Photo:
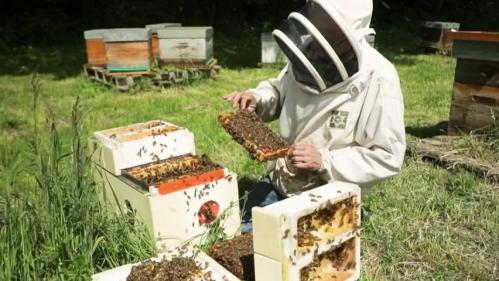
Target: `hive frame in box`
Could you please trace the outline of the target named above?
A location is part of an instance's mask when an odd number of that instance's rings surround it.
[[[164,121],[156,120],[147,122],[141,123],[95,132],[92,139],[90,140],[92,156],[94,162],[115,175],[121,175],[122,169],[128,168],[149,163],[151,162],[185,154],[195,154],[194,135],[186,129]],[[173,128],[176,130],[159,134],[153,134],[153,131],[161,130],[169,128]],[[147,128],[155,124],[159,125],[151,128]],[[120,140],[122,137],[127,139]]]
[[[219,218],[223,219],[221,226],[227,236],[231,237],[239,233],[240,221],[238,189],[236,175],[226,170],[224,178],[218,180],[189,187],[162,195],[155,186],[146,190],[123,176],[115,176],[96,164],[96,182],[105,188],[100,194],[102,201],[109,203],[115,211],[127,213],[136,218],[145,225],[155,240],[158,247],[166,249],[184,244],[198,244],[207,230],[207,225],[200,222],[199,212],[202,206],[210,202],[216,202],[219,209]]]
[[[269,206],[262,208],[257,207],[252,209],[253,219],[253,236],[254,242],[256,281],[274,280],[279,281],[300,281],[300,271],[313,262],[315,257],[334,249],[343,247],[346,243],[351,244],[354,248],[351,252],[355,263],[352,271],[337,271],[337,275],[346,275],[341,280],[357,280],[360,275],[360,239],[358,235],[358,228],[360,224],[360,188],[356,185],[339,182],[334,182],[290,198]],[[333,229],[332,233],[325,235],[311,246],[298,247],[298,223],[300,218],[305,218],[319,210],[325,209],[336,204],[341,204],[350,198],[354,198],[351,213],[354,219],[346,226],[341,226],[339,231]],[[335,224],[339,218],[333,213]],[[339,219],[344,223],[344,216]]]
[[[200,252],[195,255],[195,259],[202,268],[206,264],[209,266],[201,271],[205,272],[210,271],[212,272],[212,276],[215,280],[234,281],[240,281],[235,276],[203,252]],[[133,266],[141,264],[139,263],[125,265],[103,272],[96,274],[92,276],[92,281],[126,281],[127,278],[131,271]],[[151,260],[157,261],[161,261],[164,257],[169,260],[178,255],[178,251],[176,252],[169,252],[161,254]],[[193,257],[192,250],[181,256]]]

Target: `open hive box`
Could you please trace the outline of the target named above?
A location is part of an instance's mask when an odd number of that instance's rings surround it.
[[[223,113],[219,115],[219,121],[223,127],[233,138],[237,142],[243,146],[250,154],[254,158],[260,161],[267,161],[287,156],[288,150],[288,145],[263,122],[255,113],[247,111],[238,111],[240,112]]]
[[[147,227],[157,242],[158,247],[173,247],[188,242],[197,243],[210,225],[218,219],[222,221],[221,226],[229,238],[237,233],[239,228],[239,201],[236,175],[211,161],[205,156],[194,156],[194,138],[188,130],[163,121],[152,121],[143,123],[97,132],[92,140],[96,165],[96,182],[104,186],[101,195],[103,202],[118,212],[129,214],[132,223],[139,221]]]
[[[126,265],[104,272],[92,276],[92,281],[150,281],[157,280],[180,281],[239,281],[236,277],[226,270],[207,255],[201,252],[194,254],[190,251],[183,253],[176,251],[162,254],[145,262]]]
[[[93,154],[93,158],[96,163],[113,174],[120,175],[123,169],[132,167],[185,154],[195,154],[194,135],[186,129],[164,121],[159,120],[149,121],[150,122],[141,123],[95,132],[93,138],[90,142],[95,146],[91,148]]]
[[[360,224],[360,189],[357,185],[335,182],[290,198],[264,208],[253,208],[253,227],[256,280],[309,281],[315,280],[342,281],[358,279],[360,274],[360,239],[358,235],[358,228]],[[271,244],[267,241],[277,241]]]

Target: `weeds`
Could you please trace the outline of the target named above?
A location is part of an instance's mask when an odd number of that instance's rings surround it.
[[[33,145],[23,144],[25,151],[13,151],[11,157],[1,157],[6,163],[1,163],[0,223],[0,251],[3,257],[0,261],[0,280],[88,280],[93,272],[149,257],[155,250],[153,241],[142,226],[131,226],[125,217],[112,217],[98,201],[97,192],[100,187],[93,180],[90,163],[90,158],[86,150],[83,125],[83,108],[78,97],[73,105],[71,117],[71,136],[69,146],[62,143],[59,135],[56,117],[52,110],[48,110],[45,127],[39,127],[37,115],[39,96],[41,84],[37,74],[32,78],[34,128],[32,138]],[[1,151],[8,152],[3,146]]]

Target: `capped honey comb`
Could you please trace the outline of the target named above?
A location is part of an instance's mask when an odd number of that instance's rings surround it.
[[[254,158],[263,162],[287,156],[289,146],[265,124],[262,119],[258,117],[255,113],[247,111],[238,111],[240,112],[224,113],[220,114],[218,118],[219,121],[225,130],[231,135],[233,139],[244,147],[250,154]]]

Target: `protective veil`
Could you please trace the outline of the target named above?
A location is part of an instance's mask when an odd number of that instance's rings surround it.
[[[320,151],[322,163],[320,171],[293,170],[285,158],[269,163],[269,174],[273,183],[284,196],[319,186],[331,181],[339,180],[359,184],[364,191],[381,180],[394,175],[400,170],[405,152],[405,131],[403,119],[403,100],[398,75],[393,65],[367,43],[363,37],[368,33],[372,12],[372,0],[310,0],[303,8],[290,14],[284,25],[273,32],[274,37],[290,61],[277,78],[260,83],[257,88],[250,90],[257,100],[257,112],[265,121],[279,119],[279,130],[282,137],[290,144],[311,144]]]

